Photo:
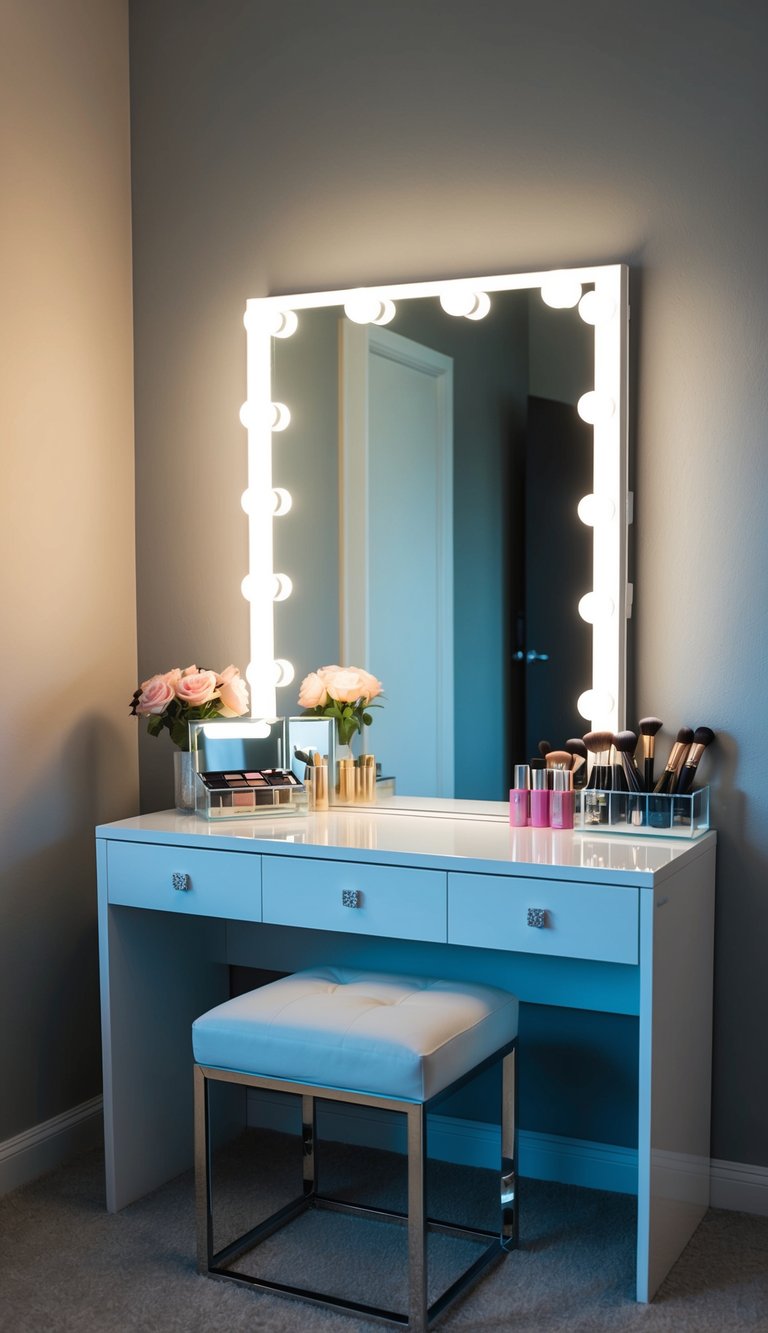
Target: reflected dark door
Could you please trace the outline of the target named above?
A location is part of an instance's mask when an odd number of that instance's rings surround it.
[[[546,738],[559,749],[569,737],[581,735],[588,725],[577,712],[576,701],[581,692],[592,686],[592,627],[578,616],[578,599],[592,588],[592,529],[583,524],[576,513],[579,500],[593,490],[592,431],[570,404],[529,396],[525,488],[525,634],[526,754],[521,761],[537,753],[538,740]]]

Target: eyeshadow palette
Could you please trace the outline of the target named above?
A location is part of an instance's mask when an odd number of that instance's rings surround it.
[[[197,772],[196,797],[196,812],[210,818],[251,817],[262,814],[274,815],[302,813],[306,808],[306,789],[291,770],[274,768]]]

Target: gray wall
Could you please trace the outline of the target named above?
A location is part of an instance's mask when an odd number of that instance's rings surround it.
[[[755,1053],[755,1031],[768,1007],[766,857],[768,853],[768,787],[757,763],[767,737],[762,698],[768,637],[761,602],[767,531],[764,521],[766,380],[761,352],[767,303],[764,49],[768,15],[750,0],[681,0],[618,6],[608,0],[467,3],[461,0],[392,0],[376,7],[345,0],[268,0],[250,4],[213,0],[134,0],[132,22],[139,632],[143,674],[194,657],[244,663],[248,636],[238,585],[245,566],[245,529],[236,509],[246,461],[236,410],[244,395],[244,340],[240,316],[246,296],[411,278],[625,260],[632,266],[636,508],[635,713],[659,713],[673,733],[681,723],[710,723],[721,736],[711,767],[720,840],[715,1045],[714,1155],[768,1166],[768,1073]],[[170,759],[160,742],[147,742],[141,756],[144,805],[168,804]]]
[[[126,0],[3,0],[0,52],[0,428],[3,467],[0,494],[0,604],[4,681],[2,706],[0,844],[0,1143],[98,1095],[101,1087],[93,824],[135,813],[139,801],[135,725],[127,713],[136,669],[128,64],[128,13]]]

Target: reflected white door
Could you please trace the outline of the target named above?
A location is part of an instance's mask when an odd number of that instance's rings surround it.
[[[342,617],[341,661],[368,668],[385,683],[385,707],[375,710],[367,745],[382,763],[382,774],[394,776],[398,795],[453,796],[454,788],[453,613],[453,359],[385,329],[343,321],[342,326],[341,482]]]

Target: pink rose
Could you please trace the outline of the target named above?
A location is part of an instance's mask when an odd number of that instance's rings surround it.
[[[328,683],[328,692],[332,698],[340,702],[353,703],[366,695],[366,681],[362,673],[356,668],[339,669]]]
[[[162,714],[174,698],[175,692],[173,686],[164,674],[157,674],[141,684],[141,693],[135,705],[136,714],[140,716],[148,716],[154,714]]]
[[[321,706],[327,702],[328,696],[327,688],[322,676],[322,668],[321,671],[309,673],[303,680],[300,688],[298,701],[300,706],[308,709]]]
[[[225,717],[238,717],[243,715],[248,711],[249,703],[248,688],[237,667],[231,665],[218,675],[216,683],[219,695],[221,708],[221,715]]]
[[[380,695],[383,690],[383,685],[375,676],[361,668],[349,668],[355,670],[361,678],[363,683],[363,694],[367,702],[369,702]]]
[[[317,674],[327,687],[328,683],[343,669],[337,664],[333,665],[329,665],[324,667],[318,668]]]
[[[181,704],[191,707],[197,707],[219,696],[216,686],[217,678],[215,672],[203,670],[199,671],[192,668],[187,668],[176,683],[175,688],[175,695]]]

